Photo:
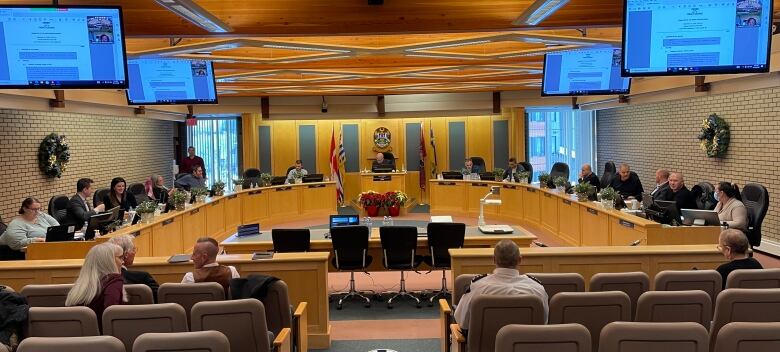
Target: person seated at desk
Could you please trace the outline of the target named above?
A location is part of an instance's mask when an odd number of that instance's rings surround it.
[[[714,210],[718,213],[719,220],[731,229],[737,229],[743,232],[747,232],[748,222],[748,218],[746,206],[741,202],[741,198],[738,186],[727,182],[720,182],[716,187],[714,194],[715,199],[718,201]]]
[[[184,189],[188,191],[192,190],[194,188],[206,188],[205,178],[203,176],[203,168],[198,165],[194,165],[192,171],[192,173],[184,175],[175,181],[175,187]]]
[[[108,193],[103,198],[103,204],[105,204],[106,209],[111,209],[118,206],[123,210],[127,212],[132,208],[136,208],[138,205],[134,195],[126,191],[126,182],[122,177],[117,177],[111,180],[111,187]]]
[[[515,157],[511,157],[508,161],[508,166],[503,175],[502,179],[506,181],[515,182],[520,182],[519,178],[518,173],[523,172],[527,172],[523,166],[518,164]]]
[[[145,190],[148,197],[158,203],[167,203],[169,197],[174,191],[174,189],[168,189],[165,185],[163,176],[158,175],[153,175],[146,181]]]
[[[159,285],[153,277],[148,272],[142,271],[130,271],[127,267],[132,266],[136,252],[136,248],[133,241],[134,237],[131,235],[126,234],[113,237],[108,240],[108,243],[112,243],[122,248],[123,253],[122,256],[121,274],[125,284],[143,284],[149,287],[152,291],[154,301],[156,302]]]
[[[86,230],[85,225],[89,220],[90,217],[99,213],[105,211],[105,204],[100,204],[93,208],[90,201],[94,192],[93,184],[93,180],[89,178],[82,178],[77,181],[77,192],[69,201],[66,211],[66,217],[64,223],[70,225],[74,225],[78,229]]]
[[[393,160],[385,159],[383,153],[377,153],[375,159],[372,163],[372,167],[371,168],[372,172],[377,172],[377,170],[385,171],[393,168],[394,162]]]
[[[670,174],[669,170],[662,169],[658,169],[655,174],[656,187],[651,193],[652,199],[659,199],[664,200],[668,196],[666,195],[669,191],[669,185],[668,181]]]
[[[617,177],[613,177],[610,186],[616,190],[624,199],[633,198],[642,201],[642,194],[644,191],[642,187],[641,182],[637,174],[631,171],[628,164],[624,163],[620,165]]]
[[[286,184],[290,184],[295,183],[295,179],[298,178],[304,178],[302,177],[308,175],[308,171],[306,169],[302,168],[302,161],[300,160],[296,160],[295,163],[294,168],[289,171],[286,178],[285,183]],[[299,176],[301,177],[296,177]]]
[[[763,269],[762,265],[754,258],[749,256],[747,252],[749,247],[749,243],[747,237],[742,231],[735,229],[726,229],[719,234],[719,243],[718,248],[727,260],[731,262],[720,265],[716,270],[721,274],[723,289],[727,288],[726,287],[727,278],[732,271],[739,269]]]
[[[598,176],[594,173],[592,171],[591,165],[586,163],[581,166],[581,171],[578,178],[578,183],[588,183],[592,185],[597,192],[601,191],[600,190],[600,180]]]
[[[230,280],[234,278],[241,278],[235,267],[219,265],[216,260],[219,250],[219,244],[215,239],[208,237],[202,237],[197,240],[193,250],[191,258],[194,264],[195,270],[184,275],[181,283],[217,282],[225,288],[226,297],[229,292]]]
[[[112,243],[102,243],[91,248],[87,254],[82,267],[73,287],[69,292],[65,302],[65,306],[87,306],[95,312],[98,322],[98,327],[102,326],[102,319],[103,313],[108,306],[123,304],[128,301],[127,294],[123,286],[123,281],[120,271],[122,264],[122,248]]]
[[[690,191],[684,184],[684,178],[682,173],[674,172],[669,175],[668,182],[668,191],[663,194],[664,198],[654,197],[654,199],[657,199],[669,201],[675,201],[678,209],[697,209],[695,199]]]
[[[464,161],[464,167],[461,171],[462,174],[467,175],[484,172],[484,170],[481,170],[479,166],[475,166],[471,158],[466,158]]]
[[[509,295],[528,294],[537,296],[541,299],[544,309],[545,322],[548,316],[548,296],[542,284],[534,278],[525,275],[521,275],[517,268],[521,260],[521,256],[518,245],[512,241],[504,239],[498,242],[494,250],[494,263],[496,267],[491,275],[480,275],[474,278],[466,292],[459,301],[454,314],[455,319],[466,336],[470,317],[470,302],[477,295]]]
[[[18,212],[20,215],[12,220],[8,225],[6,230],[0,237],[0,245],[7,245],[11,250],[20,251],[33,242],[45,242],[46,233],[49,227],[59,225],[58,221],[48,214],[42,212],[42,205],[36,198],[30,197],[24,200]]]

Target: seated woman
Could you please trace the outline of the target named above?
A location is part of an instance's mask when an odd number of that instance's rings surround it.
[[[721,232],[719,239],[719,243],[718,248],[721,252],[730,262],[720,265],[717,269],[722,278],[723,290],[726,286],[727,278],[732,271],[739,269],[763,269],[762,265],[754,258],[748,256],[747,251],[749,247],[749,243],[747,237],[743,232],[736,229],[728,229]]]
[[[102,316],[105,309],[110,306],[127,302],[127,295],[124,290],[122,277],[120,271],[123,261],[123,255],[122,248],[112,243],[102,243],[91,248],[87,254],[75,284],[66,297],[65,306],[87,306],[95,312],[98,320],[98,327],[102,326]]]
[[[122,248],[123,252],[123,263],[121,267],[121,273],[125,284],[143,284],[149,286],[152,292],[156,303],[157,291],[159,286],[155,279],[147,272],[143,271],[130,271],[127,267],[132,266],[136,252],[136,248],[133,242],[134,236],[125,234],[113,237],[107,242],[115,244]]]
[[[123,211],[128,211],[132,208],[137,207],[137,202],[134,196],[130,193],[126,191],[126,183],[124,179],[118,176],[111,181],[111,187],[108,193],[103,197],[103,201],[107,210],[119,206]]]
[[[163,176],[158,175],[154,175],[151,177],[152,183],[152,192],[155,200],[159,203],[167,203],[169,196],[173,193],[174,189],[168,189],[165,185]]]
[[[720,182],[716,187],[714,197],[718,202],[714,210],[718,213],[720,221],[727,224],[729,228],[738,229],[743,232],[747,232],[748,222],[747,209],[741,201],[740,193],[737,185],[726,182]]]
[[[58,221],[49,215],[43,212],[41,203],[36,198],[30,197],[23,201],[19,211],[20,216],[16,217],[9,223],[5,232],[0,237],[0,245],[4,245],[15,251],[20,251],[32,242],[45,242],[46,233],[49,227],[59,225]]]

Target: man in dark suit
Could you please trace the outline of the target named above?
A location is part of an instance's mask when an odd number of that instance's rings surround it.
[[[77,181],[77,192],[70,200],[66,209],[66,216],[63,224],[74,225],[77,229],[83,227],[86,222],[88,222],[90,217],[105,210],[105,204],[100,204],[96,207],[92,208],[91,201],[94,190],[92,186],[94,180],[87,178],[82,178]]]
[[[678,172],[674,172],[670,174],[668,182],[669,190],[665,195],[665,197],[661,200],[675,201],[678,209],[697,209],[695,199],[689,189],[684,184],[684,179],[682,174]]]
[[[383,153],[377,153],[376,158],[372,163],[372,171],[375,172],[379,169],[380,170],[385,169],[385,170],[389,168],[392,169],[393,167],[394,162],[393,160],[385,159]]]
[[[152,291],[154,302],[157,303],[157,293],[159,286],[155,279],[147,272],[141,271],[132,271],[127,268],[133,264],[136,251],[133,241],[133,236],[129,235],[122,235],[110,238],[109,243],[115,244],[122,248],[123,252],[122,258],[123,262],[121,273],[125,284],[143,284],[149,286]]]
[[[657,187],[651,192],[651,196],[655,199],[665,200],[669,196],[666,194],[670,192],[669,182],[670,172],[664,169],[658,169],[655,175]]]
[[[524,167],[516,162],[516,158],[512,157],[508,160],[508,168],[504,172],[502,179],[504,180],[508,180],[512,182],[519,182],[517,174],[520,172],[527,172]]]
[[[578,183],[587,183],[591,184],[594,188],[596,192],[600,192],[600,182],[599,178],[596,174],[592,172],[592,168],[589,164],[585,163],[582,167],[578,179]]]

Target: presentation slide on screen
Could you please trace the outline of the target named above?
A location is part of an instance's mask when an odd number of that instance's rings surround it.
[[[626,71],[633,73],[657,73],[714,70],[760,69],[766,66],[768,54],[768,32],[770,25],[771,0],[709,0],[697,1],[665,0],[628,0],[626,24]]]
[[[121,41],[119,13],[117,9],[20,8],[0,8],[0,85],[31,86],[65,86],[82,84],[123,85],[125,81],[124,53]]]
[[[544,94],[551,95],[615,94],[627,93],[630,79],[621,77],[620,72],[621,49],[609,48],[568,51],[547,54],[545,58],[545,70],[543,88]]]
[[[128,60],[129,84],[128,97],[131,104],[165,104],[188,103],[216,103],[216,94],[211,63],[203,60],[142,59]]]

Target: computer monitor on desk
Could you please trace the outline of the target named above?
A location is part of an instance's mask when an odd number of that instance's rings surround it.
[[[303,177],[302,182],[304,183],[323,182],[323,174],[312,174],[304,176]]]
[[[710,210],[688,209],[681,209],[682,217],[682,223],[685,225],[717,226],[721,225],[720,224],[720,220],[716,211]]]
[[[461,172],[451,171],[446,171],[442,172],[442,178],[445,179],[456,180],[454,179],[461,180],[463,179],[463,175]]]
[[[681,225],[681,220],[680,213],[677,207],[677,203],[675,201],[671,201],[655,200],[654,205],[660,209],[662,214],[663,215],[661,219],[656,219],[656,221],[674,226]]]
[[[96,230],[105,231],[105,227],[109,224],[113,222],[112,217],[113,213],[109,212],[104,212],[90,217],[88,223],[86,231],[85,229],[84,238],[86,240],[90,240],[94,239]]]
[[[375,173],[387,173],[392,172],[393,168],[393,166],[391,165],[374,165],[372,168],[372,172]]]
[[[359,225],[359,215],[330,215],[329,229],[331,229],[335,227],[346,226]]]
[[[271,181],[271,185],[282,185],[284,184],[286,180],[286,176],[273,176]]]

